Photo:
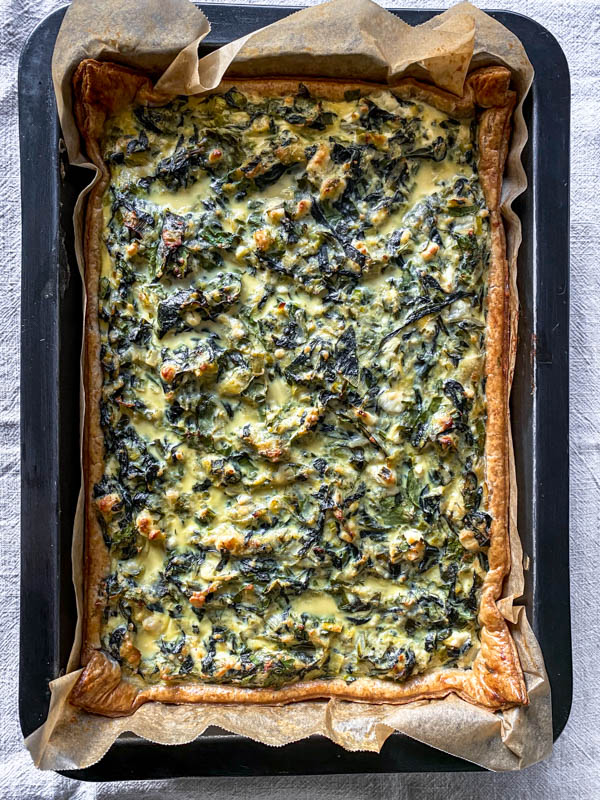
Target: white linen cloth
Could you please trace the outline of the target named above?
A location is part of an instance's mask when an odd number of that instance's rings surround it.
[[[571,284],[571,520],[570,533],[574,682],[574,701],[570,719],[549,760],[518,774],[471,773],[288,777],[175,779],[170,781],[92,784],[69,780],[54,773],[36,771],[23,744],[18,718],[19,544],[20,453],[19,432],[20,205],[18,127],[16,79],[19,54],[28,35],[46,15],[63,4],[60,0],[0,0],[0,254],[0,529],[0,595],[3,604],[0,631],[0,800],[89,800],[108,797],[156,800],[167,798],[272,798],[330,800],[407,798],[455,800],[521,798],[525,800],[594,800],[600,797],[600,705],[597,688],[600,681],[600,523],[600,79],[600,0],[492,0],[490,6],[531,16],[555,35],[569,59],[572,85]],[[388,7],[447,8],[448,0],[378,0]],[[292,2],[261,0],[262,4],[296,5]],[[201,5],[210,19],[210,1]]]

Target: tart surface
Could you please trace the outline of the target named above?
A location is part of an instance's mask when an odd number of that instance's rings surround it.
[[[496,605],[510,562],[507,527],[507,271],[498,199],[514,99],[505,68],[480,69],[469,77],[462,100],[411,80],[391,87],[298,80],[228,82],[208,96],[156,98],[146,77],[116,65],[86,61],[75,77],[78,123],[100,177],[89,198],[86,235],[86,607],[82,673],[70,700],[96,713],[125,714],[146,701],[279,702],[330,696],[396,702],[454,693],[491,709],[527,701],[514,641]]]

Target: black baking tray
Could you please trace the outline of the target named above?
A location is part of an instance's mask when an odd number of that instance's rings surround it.
[[[21,415],[21,627],[19,697],[21,727],[25,737],[45,721],[49,703],[48,682],[64,673],[75,630],[76,611],[71,576],[71,537],[79,486],[79,364],[82,324],[82,288],[74,254],[72,216],[76,198],[91,173],[68,165],[62,144],[50,73],[52,51],[65,8],[54,11],[36,28],[23,49],[19,69],[19,101],[22,204]],[[525,551],[531,558],[523,601],[543,651],[552,689],[554,739],[562,732],[571,710],[572,680],[569,581],[569,416],[568,367],[569,327],[569,143],[570,85],[567,61],[554,36],[533,20],[515,13],[491,11],[492,15],[520,37],[537,73],[524,110],[531,138],[522,155],[530,188],[513,204],[523,223],[523,242],[519,255],[518,283],[521,306],[518,353],[511,404],[519,494],[518,524]],[[396,733],[389,737],[380,754],[347,752],[324,737],[313,737],[279,748],[273,748],[214,729],[190,744],[173,747],[161,746],[130,735],[119,738],[97,765],[61,773],[73,778],[98,781],[185,776],[237,776],[430,771],[473,771],[481,768]],[[201,45],[202,54],[298,10],[292,7],[206,5],[213,29]],[[414,25],[431,18],[437,11],[393,10],[396,15]]]

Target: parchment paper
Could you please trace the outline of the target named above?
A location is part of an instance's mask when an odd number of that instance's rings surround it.
[[[521,239],[520,222],[510,207],[513,199],[527,187],[520,156],[528,136],[521,107],[533,77],[533,69],[519,40],[498,22],[465,1],[422,25],[413,28],[369,0],[336,0],[303,10],[197,60],[197,48],[210,29],[206,17],[187,0],[103,0],[73,0],[60,29],[53,58],[53,76],[62,131],[71,162],[94,169],[80,149],[80,140],[71,109],[71,77],[78,63],[85,57],[109,60],[152,71],[158,78],[157,89],[170,94],[193,94],[215,88],[223,76],[291,75],[332,77],[393,83],[408,74],[426,80],[459,95],[469,69],[499,63],[510,67],[519,99],[503,189],[503,205],[510,270],[511,377],[514,366],[518,304],[516,285],[516,258]],[[177,706],[148,702],[129,717],[113,719],[92,715],[68,704],[67,696],[79,675],[80,628],[79,624],[66,675],[51,683],[52,695],[48,720],[25,741],[37,766],[43,769],[76,769],[97,762],[120,734],[128,731],[163,744],[189,743],[212,725],[275,747],[320,733],[349,750],[378,751],[394,730],[493,770],[519,770],[548,756],[552,745],[550,690],[541,652],[522,607],[515,603],[523,591],[523,555],[516,527],[516,479],[511,447],[510,545],[512,566],[499,607],[511,626],[528,688],[530,706],[496,713],[480,709],[454,696],[402,705],[357,703],[337,700],[303,702],[280,707],[195,704]],[[80,609],[82,594],[83,527],[80,501],[73,538],[73,577]],[[74,220],[78,261],[83,271],[81,240],[85,195],[89,188],[78,199]]]

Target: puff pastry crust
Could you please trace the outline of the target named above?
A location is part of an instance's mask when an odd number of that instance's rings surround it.
[[[528,702],[516,648],[508,627],[497,606],[510,565],[508,528],[509,474],[508,408],[509,298],[508,269],[500,201],[503,173],[516,94],[510,89],[510,72],[503,67],[488,67],[469,74],[462,98],[407,78],[391,88],[398,97],[425,102],[456,118],[479,116],[479,175],[490,216],[491,244],[488,285],[485,376],[487,407],[485,460],[488,507],[493,520],[490,527],[489,566],[482,589],[479,613],[480,649],[470,669],[440,668],[398,683],[363,677],[348,683],[341,679],[303,681],[276,688],[248,688],[192,682],[148,684],[124,676],[118,662],[100,648],[100,630],[105,601],[103,583],[108,567],[108,557],[93,498],[93,486],[102,478],[104,449],[99,410],[102,382],[98,313],[103,221],[102,196],[109,182],[109,170],[102,157],[99,143],[107,116],[136,103],[159,105],[168,99],[155,94],[150,80],[143,74],[115,64],[87,60],[81,63],[74,77],[76,117],[88,157],[98,169],[98,178],[88,197],[85,233],[85,281],[87,293],[84,372],[86,399],[84,458],[86,517],[84,629],[81,663],[85,667],[71,694],[70,702],[90,712],[110,716],[129,715],[146,702],[183,703],[249,703],[282,704],[308,699],[336,697],[354,701],[403,703],[415,700],[441,698],[452,692],[469,702],[488,709],[501,709]],[[234,85],[243,92],[246,87],[268,96],[278,96],[297,89],[298,79],[274,79],[224,82],[216,92],[223,93]],[[366,84],[301,79],[314,97],[340,100],[348,90],[359,89],[365,96],[381,87]]]

